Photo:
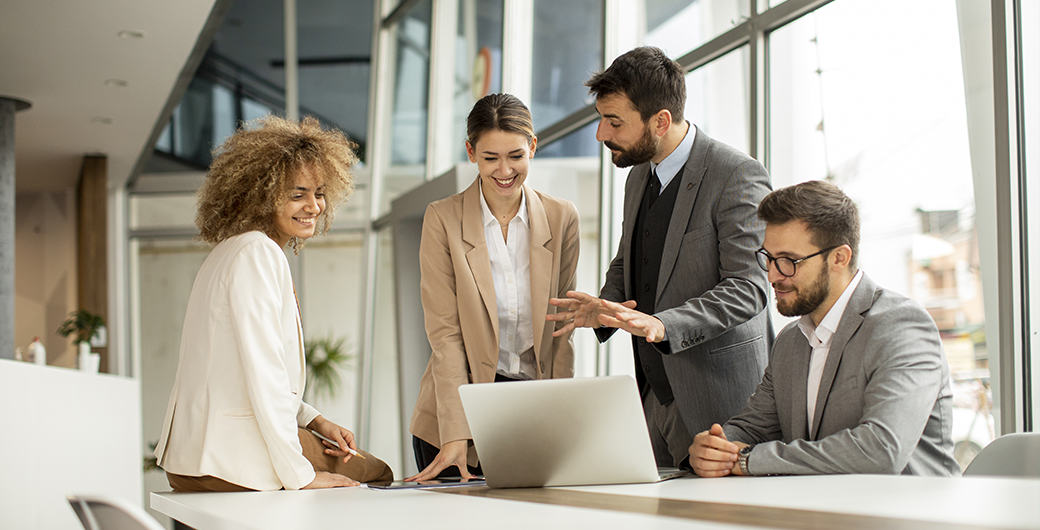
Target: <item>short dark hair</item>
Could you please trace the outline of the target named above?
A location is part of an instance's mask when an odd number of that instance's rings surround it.
[[[770,193],[762,200],[757,213],[758,218],[768,224],[777,225],[799,220],[806,224],[811,234],[811,242],[821,249],[847,245],[852,249],[849,269],[856,270],[860,232],[860,220],[858,210],[853,201],[838,187],[828,182],[814,180],[778,189]]]
[[[618,57],[605,71],[594,74],[590,80],[585,83],[591,94],[599,98],[617,94],[626,96],[639,113],[644,123],[662,109],[670,110],[673,122],[682,122],[686,100],[686,82],[684,69],[657,47],[643,46],[634,49]]]
[[[512,94],[501,93],[487,95],[475,103],[467,119],[467,139],[471,146],[475,146],[480,137],[484,132],[496,130],[520,134],[526,137],[529,144],[535,136],[531,114],[525,104]]]

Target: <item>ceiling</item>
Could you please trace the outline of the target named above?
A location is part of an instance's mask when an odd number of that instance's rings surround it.
[[[65,190],[76,185],[84,154],[107,154],[110,188],[125,185],[143,155],[152,149],[149,141],[218,0],[137,1],[129,0],[50,0],[42,1],[0,0],[0,95],[28,101],[33,106],[16,114],[15,127],[16,193]]]

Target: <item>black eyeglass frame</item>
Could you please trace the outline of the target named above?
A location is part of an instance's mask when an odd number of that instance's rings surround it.
[[[776,265],[776,269],[783,277],[792,277],[797,274],[797,265],[801,262],[819,255],[826,253],[835,249],[843,245],[837,245],[829,248],[824,249],[810,255],[794,260],[785,256],[777,257],[771,256],[764,248],[760,248],[755,252],[758,264],[764,271],[768,272],[771,264],[784,260],[790,263],[794,272],[787,274],[782,270],[779,264]],[[763,258],[765,261],[763,265]]]

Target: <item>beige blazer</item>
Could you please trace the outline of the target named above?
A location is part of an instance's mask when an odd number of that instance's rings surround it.
[[[420,384],[420,391],[410,424],[410,433],[437,447],[447,442],[471,438],[458,393],[461,384],[494,382],[498,360],[499,335],[496,297],[482,219],[479,185],[476,180],[466,191],[428,205],[424,218],[420,250],[421,294],[427,335],[432,349],[431,357]],[[530,223],[530,277],[534,347],[538,379],[574,377],[573,347],[570,333],[553,338],[556,322],[545,321],[546,314],[557,310],[547,302],[552,297],[564,297],[567,290],[574,290],[579,248],[578,213],[573,203],[538,192],[524,185]],[[475,452],[470,450],[470,465],[476,465]]]
[[[155,455],[164,471],[187,476],[211,475],[244,487],[260,490],[299,489],[314,480],[313,467],[303,455],[296,428],[310,423],[319,413],[301,400],[305,390],[305,361],[298,310],[288,263],[282,249],[262,232],[249,232],[226,239],[215,247],[198,272],[189,299],[182,334],[179,365]]]

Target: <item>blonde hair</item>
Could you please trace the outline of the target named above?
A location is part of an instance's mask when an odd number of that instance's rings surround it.
[[[357,146],[340,131],[323,129],[316,118],[309,116],[298,122],[270,115],[242,126],[213,152],[214,158],[204,183],[198,191],[198,207],[195,222],[201,233],[196,238],[212,243],[218,243],[238,234],[255,230],[275,238],[274,217],[289,199],[298,171],[309,166],[324,189],[326,207],[317,218],[315,234],[325,234],[331,226],[337,206],[352,195],[354,187],[353,166],[359,161],[354,151]],[[293,236],[289,244],[297,254],[303,241]]]

